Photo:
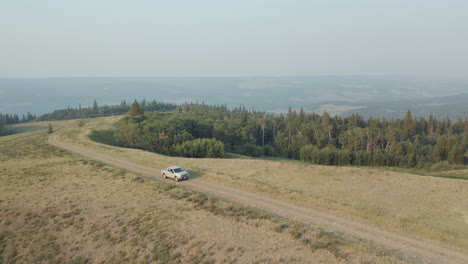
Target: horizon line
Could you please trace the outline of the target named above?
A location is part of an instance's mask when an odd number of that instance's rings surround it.
[[[39,76],[17,77],[4,77],[0,76],[0,80],[13,79],[102,79],[109,78],[122,79],[129,78],[127,79],[138,78],[274,78],[297,77],[366,77],[383,77],[390,78],[388,77],[399,78],[419,78],[440,79],[444,79],[461,80],[468,81],[468,77],[442,76],[442,75],[402,74],[328,74],[306,75],[290,75],[286,74],[284,75],[222,75],[218,76],[212,75],[197,75],[189,76],[191,75],[177,76],[165,75],[157,76],[150,76],[146,75],[142,76],[131,75],[125,76],[60,76]]]

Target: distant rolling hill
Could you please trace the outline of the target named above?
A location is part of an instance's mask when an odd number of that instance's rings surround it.
[[[124,99],[130,102],[144,98],[180,104],[187,102],[204,102],[211,105],[225,104],[231,109],[243,104],[246,108],[276,113],[286,113],[289,106],[298,110],[301,106],[308,112],[320,113],[327,111],[334,115],[347,115],[357,112],[366,116],[384,116],[388,118],[400,117],[410,108],[416,116],[432,114],[437,117],[468,118],[467,94],[468,90],[468,80],[381,76],[261,76],[257,77],[133,77],[72,78],[0,79],[0,112],[23,114],[29,112],[38,115],[69,107],[90,106],[96,98],[99,105],[119,104]]]
[[[365,108],[354,110],[345,111],[340,115],[347,116],[353,113],[358,113],[362,115],[366,118],[371,117],[384,117],[391,119],[404,118],[407,110],[411,110],[413,117],[421,117],[419,116],[428,117],[430,114],[439,119],[448,117],[454,120],[460,118],[464,119],[468,117],[468,93],[448,96],[419,99],[398,100],[396,101],[385,102],[367,103]],[[356,105],[364,105],[364,103]]]

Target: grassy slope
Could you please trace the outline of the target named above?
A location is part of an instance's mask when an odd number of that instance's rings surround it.
[[[61,151],[45,143],[45,129],[0,139],[0,263],[148,263],[152,262],[161,263],[302,263],[310,261],[331,263],[346,262],[398,262],[393,256],[385,256],[364,246],[346,241],[332,234],[297,224],[227,202],[188,191],[182,188],[143,179],[136,175]],[[82,138],[81,134],[76,132],[75,121],[53,123],[55,129],[62,129],[71,137]],[[100,126],[104,119],[99,119],[95,124]]]
[[[303,205],[317,207],[353,216],[365,222],[418,238],[428,239],[447,246],[463,249],[468,248],[468,181],[448,178],[433,177],[372,168],[336,167],[309,165],[298,162],[239,159],[190,159],[164,156],[137,150],[111,148],[90,141],[86,136],[75,132],[75,135],[69,134],[69,140],[95,148],[104,149],[108,152],[142,164],[161,168],[169,164],[178,164],[190,170],[197,177],[216,182],[260,192],[290,200]],[[467,170],[445,172],[449,175],[456,174],[460,177],[467,177]],[[110,128],[107,123],[103,129]],[[104,122],[94,127],[101,127]]]

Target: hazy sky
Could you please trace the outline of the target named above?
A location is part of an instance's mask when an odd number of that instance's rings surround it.
[[[468,79],[468,0],[443,0],[238,0],[233,1],[213,0],[167,1],[145,0],[126,1],[82,0],[77,1],[57,0],[0,0],[0,77],[57,77],[80,76],[206,76],[345,75],[352,74],[431,75],[455,77]]]

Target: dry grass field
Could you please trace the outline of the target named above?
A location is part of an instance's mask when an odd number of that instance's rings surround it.
[[[117,155],[144,165],[162,168],[169,164],[178,164],[186,168],[205,180],[221,183],[289,200],[302,205],[333,211],[336,215],[344,215],[358,219],[363,222],[414,237],[432,241],[453,248],[458,248],[463,251],[468,247],[468,180],[435,177],[368,168],[321,166],[289,161],[271,161],[256,159],[191,159],[165,156],[138,150],[107,147],[89,140],[86,127],[80,132],[68,133],[68,140]],[[468,169],[444,173],[448,175],[468,177]],[[94,128],[101,128],[106,122],[101,120]],[[103,129],[109,128],[108,123]],[[89,129],[94,129],[91,124]]]
[[[45,129],[0,138],[0,263],[235,263],[377,263],[418,262],[399,255],[324,231],[318,227],[299,223],[224,200],[191,191],[183,187],[155,181],[62,151],[46,143]],[[321,209],[333,214],[465,252],[468,247],[468,181],[424,176],[376,169],[316,166],[297,162],[248,159],[190,159],[165,156],[138,150],[117,148],[93,142],[87,136],[92,129],[109,129],[117,117],[87,120],[85,127],[78,127],[78,120],[52,122],[54,129],[59,131],[63,140],[147,166],[161,168],[176,164],[185,167],[194,177],[286,200],[302,206]],[[33,125],[48,126],[48,122]]]
[[[233,203],[191,191],[179,186],[148,180],[137,175],[65,152],[46,143],[45,129],[2,138],[0,144],[0,263],[346,263],[392,263],[399,262],[398,256],[371,249],[361,244],[348,241],[329,233]],[[54,123],[54,128],[73,126],[73,122]],[[69,130],[70,135],[80,135]]]

